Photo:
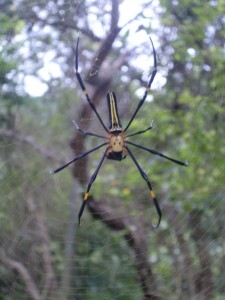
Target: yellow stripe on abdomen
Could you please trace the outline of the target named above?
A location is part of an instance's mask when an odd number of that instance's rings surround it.
[[[112,91],[109,91],[107,95],[109,108],[110,120],[110,129],[119,130],[121,130],[121,125],[118,114],[117,107],[117,101],[115,95]]]

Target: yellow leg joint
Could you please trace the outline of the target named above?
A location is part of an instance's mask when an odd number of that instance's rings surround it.
[[[155,194],[154,191],[150,191],[151,195],[153,199],[155,198]]]
[[[86,192],[84,196],[84,200],[87,200],[88,198],[89,193]]]

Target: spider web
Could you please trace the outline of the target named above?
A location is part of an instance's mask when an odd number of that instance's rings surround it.
[[[111,2],[106,3],[104,18],[99,15],[106,1],[33,1],[28,3],[34,12],[40,6],[43,10],[39,17],[44,19],[47,8],[59,15],[59,29],[50,31],[53,38],[45,49],[50,58],[46,60],[39,77],[48,88],[47,93],[37,98],[28,98],[19,106],[12,106],[14,129],[9,128],[2,122],[0,151],[1,155],[1,244],[0,259],[1,263],[0,290],[3,299],[107,299],[141,299],[146,285],[158,299],[223,299],[225,294],[223,275],[224,267],[224,192],[222,170],[224,151],[222,136],[224,132],[224,95],[220,90],[219,77],[223,78],[224,70],[216,65],[214,84],[210,97],[195,98],[189,93],[181,93],[181,110],[171,107],[168,99],[173,99],[170,94],[166,95],[164,83],[170,84],[168,67],[169,49],[160,49],[162,36],[167,34],[165,27],[157,21],[153,22],[152,27],[160,36],[152,34],[160,67],[148,99],[130,127],[130,132],[146,129],[154,118],[154,126],[151,131],[131,138],[135,143],[159,150],[175,158],[189,161],[191,165],[187,169],[163,160],[130,145],[131,150],[149,177],[163,212],[163,217],[159,230],[153,230],[150,223],[156,219],[155,208],[149,197],[149,190],[129,156],[123,162],[105,161],[91,190],[91,194],[104,210],[105,220],[98,220],[86,209],[82,218],[81,228],[77,229],[77,216],[88,181],[98,165],[103,149],[90,154],[87,164],[83,161],[53,176],[48,171],[75,157],[70,144],[76,132],[72,119],[87,130],[101,134],[105,133],[95,115],[85,113],[85,98],[76,82],[73,66],[75,43],[80,36],[79,69],[83,79],[96,74],[85,70],[93,70],[93,51],[99,48],[98,39],[110,33]],[[153,63],[153,59],[147,33],[136,30],[164,11],[157,2],[154,6],[147,6],[146,11],[122,30],[114,45],[118,50],[108,56],[97,72],[102,77],[114,72],[110,87],[116,92],[121,119],[124,128],[143,94]],[[26,80],[20,76],[32,59],[30,52],[34,44],[37,57],[44,59],[43,48],[38,48],[41,34],[38,23],[31,29],[39,33],[30,36],[27,48],[21,45],[19,53],[27,59],[20,67],[16,77],[21,87]],[[85,145],[86,150],[102,143],[101,139],[90,137],[77,136],[76,145]],[[127,13],[128,1],[123,1],[120,10],[120,27],[131,20],[138,11]],[[112,68],[119,52],[125,55],[130,52],[134,53],[117,71]],[[105,124],[108,125],[108,109],[104,98],[96,106]],[[126,226],[121,230],[108,226],[105,221],[114,219],[126,221]],[[76,26],[81,30],[71,29],[67,14],[71,10],[79,16]],[[53,66],[51,72],[46,70],[52,60],[62,68],[58,73]],[[86,84],[91,97],[95,90],[95,84]],[[81,32],[87,24],[94,24],[90,32]],[[2,113],[8,116],[3,101],[0,105]],[[32,65],[32,76],[41,66]],[[83,185],[77,178],[85,178],[85,171],[88,177]],[[44,33],[47,39],[50,30],[46,24]],[[67,24],[69,31],[63,33],[62,24]],[[17,87],[18,94],[23,96],[23,89]],[[146,1],[140,1],[140,7],[146,6]],[[211,56],[216,55],[212,48]],[[219,112],[216,103],[221,105]],[[208,124],[200,123],[207,119]],[[159,25],[165,30],[160,32]],[[94,37],[89,36],[95,31]],[[90,39],[95,46],[90,45]],[[76,92],[71,94],[71,88]]]

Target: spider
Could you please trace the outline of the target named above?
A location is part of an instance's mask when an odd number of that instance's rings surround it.
[[[162,213],[150,181],[148,177],[138,162],[130,149],[129,145],[136,147],[151,153],[151,154],[159,156],[180,165],[188,166],[188,161],[183,162],[167,156],[153,149],[148,148],[130,141],[126,138],[144,133],[147,131],[152,129],[153,125],[153,120],[149,127],[143,130],[129,134],[126,134],[127,131],[146,99],[157,72],[157,63],[156,54],[153,42],[151,38],[150,39],[153,52],[154,68],[149,80],[143,96],[125,128],[123,129],[119,116],[117,106],[117,100],[113,91],[107,91],[107,101],[109,113],[109,128],[106,127],[95,106],[91,100],[78,70],[78,52],[79,38],[78,38],[76,47],[75,60],[75,70],[77,79],[82,90],[90,106],[106,132],[106,136],[83,130],[73,121],[78,131],[87,136],[93,136],[105,139],[105,142],[87,151],[80,154],[67,163],[55,169],[51,170],[51,173],[57,173],[76,161],[105,146],[106,147],[95,171],[91,177],[87,187],[81,207],[78,216],[78,224],[80,225],[81,218],[86,204],[87,202],[90,190],[96,178],[105,158],[112,160],[121,161],[129,154],[140,174],[147,184],[152,199],[158,215],[158,222],[151,225],[156,229],[159,225],[162,217]]]

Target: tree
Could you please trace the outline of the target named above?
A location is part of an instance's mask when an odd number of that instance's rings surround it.
[[[28,294],[32,299],[81,298],[93,299],[101,297],[110,298],[120,294],[121,299],[140,299],[161,299],[165,298],[188,299],[221,299],[224,287],[220,284],[224,267],[223,242],[221,238],[223,222],[224,176],[222,170],[224,147],[223,142],[224,88],[223,84],[224,64],[223,34],[224,30],[224,4],[220,1],[190,1],[160,1],[159,5],[142,2],[140,12],[121,26],[122,2],[85,1],[79,3],[46,1],[38,1],[32,4],[28,1],[3,1],[0,8],[4,13],[1,40],[2,48],[7,55],[2,55],[1,71],[2,97],[6,104],[1,114],[1,137],[4,147],[0,150],[5,173],[2,179],[2,235],[3,245],[0,258],[4,266],[3,286],[11,287],[7,290],[10,299]],[[148,147],[150,142],[158,150],[190,161],[189,169],[184,170],[140,151],[134,154],[153,182],[163,211],[162,226],[155,232],[150,227],[153,209],[146,186],[129,157],[121,164],[106,163],[95,182],[87,205],[92,217],[102,222],[95,222],[85,213],[81,230],[77,233],[76,228],[80,189],[86,186],[94,164],[99,160],[99,152],[76,163],[72,168],[73,181],[71,189],[69,171],[49,179],[46,166],[61,164],[70,156],[62,153],[72,135],[68,130],[71,120],[75,118],[81,128],[89,129],[93,127],[99,130],[100,126],[74,78],[73,69],[76,41],[80,32],[79,66],[90,96],[102,116],[107,116],[103,100],[108,89],[112,88],[117,92],[121,119],[126,123],[140,99],[140,86],[146,87],[147,78],[144,72],[149,70],[153,60],[150,45],[146,34],[146,44],[131,46],[128,41],[141,31],[148,33],[154,38],[159,66],[156,80],[163,77],[165,82],[158,91],[153,87],[151,96],[132,125],[134,132],[146,128],[154,117],[157,124],[151,131],[140,137],[140,143]],[[17,86],[22,86],[21,78],[30,74],[35,74],[49,86],[48,93],[34,102]],[[93,138],[88,140],[75,131],[70,144],[75,156],[96,142]],[[45,62],[45,53],[53,56],[56,63],[60,65],[61,75],[41,76]],[[145,70],[134,66],[135,58],[147,55]],[[17,42],[17,36],[23,36],[27,51],[21,53],[22,45]],[[7,60],[9,44],[17,63]],[[6,97],[5,87],[11,87],[10,94]],[[19,110],[15,98],[23,104]],[[133,263],[123,263],[133,257]],[[105,31],[96,30],[99,24]],[[159,20],[159,25],[154,25],[154,19]],[[17,279],[17,273],[24,283]],[[76,94],[70,90],[75,87]]]

